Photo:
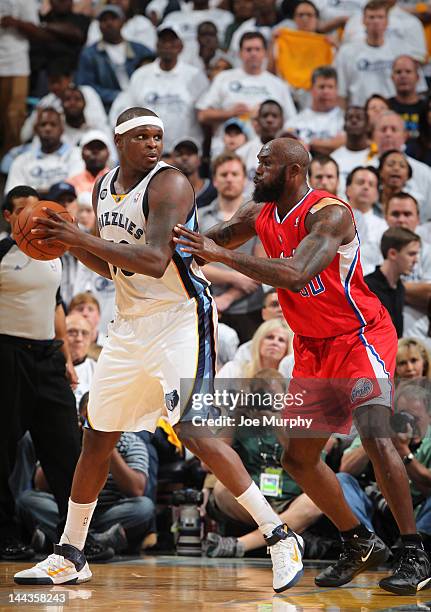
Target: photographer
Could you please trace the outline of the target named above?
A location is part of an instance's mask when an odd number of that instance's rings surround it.
[[[304,531],[321,517],[322,513],[307,495],[303,494],[296,482],[281,467],[281,457],[283,449],[277,438],[275,431],[270,427],[257,427],[237,426],[232,439],[232,446],[237,451],[250,475],[281,519],[292,529],[304,536]],[[265,541],[252,518],[237,501],[233,495],[217,480],[209,501],[209,512],[219,521],[235,521],[250,529],[249,533],[241,537],[224,537],[215,533],[209,533],[203,547],[207,557],[242,557],[247,552],[265,546]],[[276,369],[267,368],[256,373],[250,385],[250,392],[256,395],[275,397],[286,392],[284,377]],[[314,550],[313,557],[321,558],[332,545],[332,541],[309,534],[306,540],[306,552],[310,559],[311,540]],[[248,406],[243,414],[253,418],[268,413],[268,405],[264,401],[262,406]],[[237,423],[241,419],[236,413]]]
[[[390,421],[395,432],[393,442],[406,467],[410,482],[413,504],[416,509],[417,530],[424,535],[424,544],[431,536],[431,431],[429,411],[431,388],[428,381],[423,379],[403,382],[398,386],[396,398],[396,412]],[[364,525],[371,531],[375,531],[376,517],[380,512],[389,513],[384,499],[377,487],[371,465],[358,436],[344,453],[338,477],[349,505]]]

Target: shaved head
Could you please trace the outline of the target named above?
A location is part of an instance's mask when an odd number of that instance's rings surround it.
[[[284,166],[290,166],[296,163],[303,170],[304,176],[306,176],[310,162],[310,157],[308,152],[302,144],[298,140],[287,137],[278,138],[271,141],[265,145],[271,147],[271,151],[275,154]]]
[[[294,138],[283,137],[272,140],[263,146],[258,155],[259,163],[254,181],[255,187],[253,198],[256,202],[271,201],[278,201],[282,195],[296,186],[305,183],[310,162],[309,154],[303,145]]]

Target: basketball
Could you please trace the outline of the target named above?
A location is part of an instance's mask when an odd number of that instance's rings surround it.
[[[48,208],[60,215],[67,221],[73,222],[71,215],[65,210],[64,206],[52,201],[40,201],[35,205],[30,205],[25,207],[18,215],[14,229],[14,238],[19,248],[26,254],[34,259],[45,261],[55,259],[64,254],[68,247],[59,242],[40,244],[39,240],[43,239],[43,235],[35,235],[30,232],[35,228],[44,228],[32,219],[34,217],[40,217],[49,218],[49,216],[42,208]]]

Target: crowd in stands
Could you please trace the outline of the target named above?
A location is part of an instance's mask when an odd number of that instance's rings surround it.
[[[399,336],[395,393],[398,409],[412,416],[411,427],[395,436],[397,449],[406,464],[420,532],[431,549],[431,405],[430,400],[431,286],[431,5],[405,0],[188,0],[0,0],[0,189],[3,193],[3,223],[0,244],[0,349],[6,345],[2,360],[21,348],[6,339],[11,336],[25,339],[33,355],[24,365],[31,371],[52,349],[39,343],[54,336],[63,342],[63,361],[52,366],[61,377],[66,365],[68,381],[50,381],[36,391],[23,372],[2,364],[2,386],[10,384],[9,375],[25,388],[26,417],[10,418],[9,441],[0,452],[0,560],[27,559],[54,543],[64,518],[93,371],[115,312],[113,281],[92,272],[68,252],[46,282],[50,288],[32,287],[25,305],[22,300],[23,285],[15,280],[25,257],[14,249],[9,233],[24,199],[47,199],[64,205],[85,232],[94,232],[96,222],[91,193],[96,181],[118,163],[112,132],[118,115],[131,106],[150,108],[162,118],[165,128],[163,160],[182,170],[194,188],[201,231],[230,218],[251,197],[260,148],[275,137],[297,138],[310,152],[309,184],[350,202],[361,244],[361,261],[366,283],[388,309]],[[85,550],[88,560],[108,560],[118,553],[135,553],[155,546],[158,532],[168,533],[161,505],[169,505],[169,493],[183,485],[203,489],[210,529],[202,549],[209,556],[242,556],[263,546],[263,537],[232,495],[188,455],[166,420],[161,419],[156,433],[123,433],[113,454],[108,480],[101,494]],[[292,332],[283,318],[276,292],[221,264],[204,265],[219,314],[218,379],[256,379],[264,387],[285,390],[294,365]],[[280,465],[281,446],[271,429],[258,436],[242,429],[231,440],[257,485],[266,486],[262,473],[278,473],[278,491],[268,491],[268,498],[290,527],[305,537],[307,557],[324,558],[338,548],[334,528]],[[389,546],[397,546],[397,531],[357,436],[331,437],[324,459],[336,471],[349,504],[366,528],[377,531]],[[44,299],[53,304],[54,318],[35,329]],[[245,253],[265,257],[261,243],[255,238],[238,249]],[[67,415],[50,423],[57,404],[67,404]],[[14,410],[14,398],[8,394],[4,400],[5,420]]]

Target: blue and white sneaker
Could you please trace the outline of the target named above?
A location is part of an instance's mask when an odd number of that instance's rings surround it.
[[[69,544],[54,544],[54,553],[28,570],[21,571],[15,574],[14,579],[16,584],[37,585],[78,584],[89,581],[92,575],[85,557],[84,553],[75,547]]]
[[[287,524],[283,524],[276,527],[269,536],[265,536],[265,540],[272,558],[273,572],[273,587],[275,592],[280,593],[294,586],[303,575],[303,565],[302,560],[304,549],[303,539],[288,528]]]

